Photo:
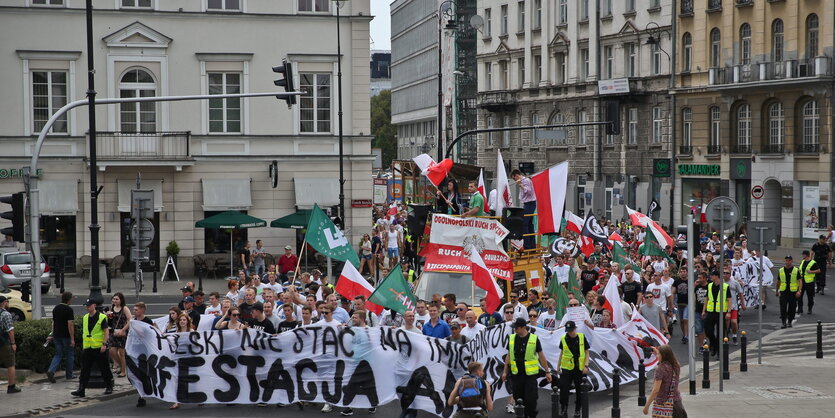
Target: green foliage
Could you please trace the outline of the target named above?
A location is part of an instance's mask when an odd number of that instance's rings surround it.
[[[391,123],[391,94],[390,90],[383,90],[378,95],[371,98],[371,133],[374,137],[372,141],[372,148],[382,148],[382,161],[383,167],[388,167],[393,159],[397,157],[396,129]]]
[[[168,244],[166,248],[166,250],[169,255],[176,256],[178,255],[180,251],[180,247],[178,246],[177,242],[172,240]]]
[[[52,319],[42,319],[15,323],[15,339],[18,344],[16,355],[16,367],[19,369],[28,369],[41,374],[47,370],[54,355],[55,351],[54,345],[50,344],[45,347],[43,345],[52,330]],[[75,352],[75,368],[80,367],[82,334],[81,329],[81,317],[75,319],[75,339],[76,343]],[[61,366],[65,364],[63,360]]]

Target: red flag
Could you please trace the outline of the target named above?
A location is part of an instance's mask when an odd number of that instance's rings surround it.
[[[448,174],[452,167],[453,163],[451,159],[443,159],[440,163],[436,163],[428,154],[422,154],[412,159],[420,168],[422,173],[437,187],[441,184]]]
[[[484,204],[482,209],[486,212],[490,211],[489,210],[488,194],[487,194],[484,180],[483,175],[483,169],[481,169],[478,180],[478,186],[477,190],[483,197]]]
[[[707,223],[706,213],[707,209],[707,204],[702,204],[700,212],[700,216],[699,221],[701,223]]]
[[[351,263],[345,263],[345,265],[339,279],[336,284],[335,289],[336,293],[346,298],[351,299],[362,294],[366,299],[365,306],[367,310],[374,312],[378,315],[382,313],[383,307],[368,301],[369,296],[374,292],[374,288],[368,282]]]
[[[493,276],[487,268],[481,256],[477,250],[473,249],[470,254],[471,267],[473,280],[476,286],[487,292],[485,303],[486,312],[491,315],[501,305],[504,294],[501,288],[498,284]]]
[[[612,241],[623,242],[623,238],[616,232],[614,232],[609,236],[609,240]]]
[[[591,255],[594,251],[594,240],[588,236],[582,235],[579,238],[579,243],[581,252],[587,257]]]
[[[559,231],[563,214],[568,178],[568,162],[563,162],[552,167],[531,177],[531,179],[537,203],[538,223],[538,230],[539,234],[555,233]]]

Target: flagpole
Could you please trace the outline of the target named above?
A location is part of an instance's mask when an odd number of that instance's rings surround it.
[[[452,206],[452,202],[450,202],[446,196],[440,191],[439,187],[430,181],[430,185],[431,183],[436,189],[436,190],[446,202],[449,206]]]
[[[294,272],[296,274],[298,274],[299,269],[301,261],[303,257],[306,247],[306,235],[303,241],[302,247],[300,251],[300,252]]]

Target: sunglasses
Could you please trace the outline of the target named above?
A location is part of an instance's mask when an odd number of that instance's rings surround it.
[[[467,309],[463,308],[458,308],[457,311],[464,311]]]
[[[536,318],[539,316],[537,315],[531,315],[528,317],[532,318]]]
[[[232,317],[238,317],[241,315],[237,314],[231,314]]]
[[[333,312],[329,311],[322,311],[323,314],[328,315],[326,314],[330,314]]]
[[[581,305],[577,304],[571,304],[568,306],[573,307],[578,307]]]
[[[504,314],[506,315],[510,314],[511,316],[513,313],[513,311],[505,311]]]

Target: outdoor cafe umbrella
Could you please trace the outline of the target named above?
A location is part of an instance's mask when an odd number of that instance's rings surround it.
[[[199,221],[195,223],[195,227],[201,228],[224,229],[246,229],[266,226],[266,221],[237,211],[227,211]],[[233,234],[230,232],[230,276],[232,276],[233,266]]]

